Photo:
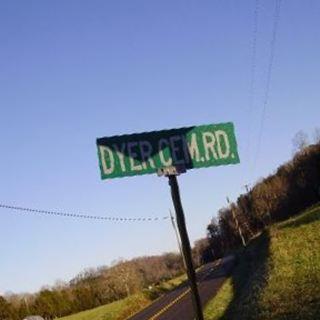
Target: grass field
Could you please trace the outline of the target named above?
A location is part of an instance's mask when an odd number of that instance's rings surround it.
[[[134,295],[122,300],[118,301],[102,306],[89,310],[85,311],[72,315],[61,318],[59,320],[123,320],[134,314],[148,305],[156,298],[162,294],[175,288],[187,279],[185,274],[165,282],[155,287],[147,293],[147,292]]]
[[[303,320],[320,319],[320,204],[307,210],[299,216],[273,226],[259,237],[252,241],[246,250],[239,252],[237,265],[231,277],[227,280],[218,294],[206,307],[205,320],[248,320],[252,319],[267,320]]]
[[[65,317],[59,319],[63,320],[117,320],[124,319],[132,314],[150,303],[150,300],[142,294],[138,294],[129,297],[125,299],[108,304],[104,306],[99,307],[72,315]]]

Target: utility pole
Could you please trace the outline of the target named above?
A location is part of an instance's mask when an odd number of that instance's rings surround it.
[[[171,222],[173,227],[176,238],[178,245],[181,257],[182,257],[183,265],[184,265],[184,269],[187,270],[187,268],[184,255],[183,254],[181,242],[181,239],[179,237],[178,231],[175,223],[173,215],[171,209],[169,210],[170,214]]]
[[[239,233],[240,237],[242,241],[243,246],[246,247],[246,242],[243,236],[242,231],[237,218],[233,207],[230,202],[229,198],[227,196],[227,201],[230,206],[231,211],[233,216],[233,218],[235,222],[236,227]]]

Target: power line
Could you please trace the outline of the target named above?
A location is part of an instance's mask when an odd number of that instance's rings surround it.
[[[169,218],[169,216],[159,217],[139,217],[137,218],[119,217],[103,216],[74,213],[66,212],[62,212],[47,210],[43,210],[24,207],[16,206],[9,205],[0,203],[0,208],[18,211],[28,214],[31,213],[49,215],[63,217],[67,217],[79,219],[83,219],[100,220],[118,222],[135,222],[152,221],[156,221],[165,220]]]
[[[256,80],[256,71],[257,63],[256,59],[257,53],[257,46],[258,26],[258,22],[260,7],[260,0],[256,0],[255,3],[253,22],[252,40],[251,49],[252,47],[251,64],[250,77],[249,100],[249,106],[248,115],[249,123],[247,127],[248,133],[247,131],[247,135],[246,150],[245,151],[248,158],[247,160],[248,166],[248,170],[250,170],[250,156],[251,142],[252,120],[252,113],[254,106],[255,102]]]
[[[277,34],[279,22],[280,17],[281,5],[282,0],[276,0],[275,11],[274,10],[272,35],[270,45],[270,53],[268,65],[267,70],[267,77],[263,103],[262,113],[259,131],[258,136],[258,143],[253,165],[254,171],[260,151],[263,132],[267,106],[269,101],[269,97],[271,80],[273,65],[274,65],[275,47],[277,38]]]

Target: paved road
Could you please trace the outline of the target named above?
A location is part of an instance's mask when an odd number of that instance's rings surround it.
[[[187,283],[184,283],[173,291],[165,295],[143,310],[129,319],[132,320],[193,320],[193,311],[190,291]],[[216,294],[233,267],[234,263],[234,257],[227,257],[212,263],[208,264],[201,268],[197,275],[198,286],[202,304],[203,306]]]

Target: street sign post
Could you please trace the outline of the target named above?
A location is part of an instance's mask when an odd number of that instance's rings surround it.
[[[180,195],[179,187],[176,175],[168,175],[169,183],[171,190],[171,194],[176,214],[176,218],[180,236],[182,246],[182,250],[183,258],[185,264],[190,287],[191,291],[191,295],[194,311],[194,315],[196,320],[203,320],[203,314],[201,302],[197,284],[195,271],[192,259],[192,253],[189,239],[186,226],[184,213],[181,200]]]
[[[180,194],[177,176],[191,169],[222,165],[235,164],[240,162],[237,150],[237,146],[233,123],[226,123],[197,126],[127,135],[112,136],[97,139],[98,154],[101,178],[106,179],[155,173],[168,177],[171,190],[171,194],[176,214],[176,219],[181,240],[183,257],[186,267],[190,286],[195,319],[203,320],[203,316],[201,303],[196,281],[196,276],[192,260],[191,250]]]

